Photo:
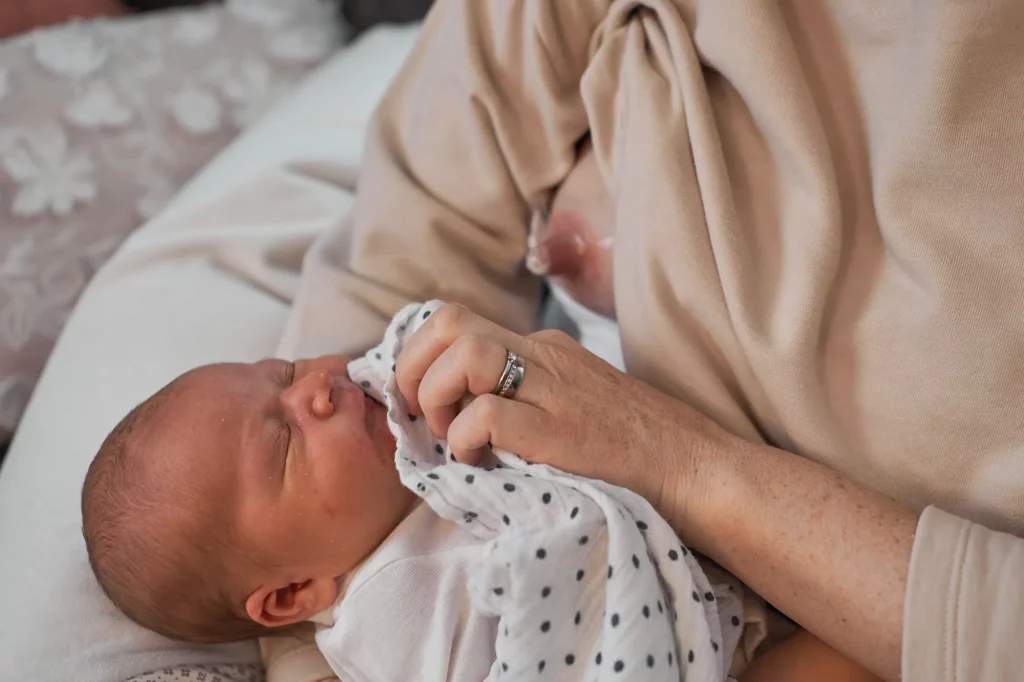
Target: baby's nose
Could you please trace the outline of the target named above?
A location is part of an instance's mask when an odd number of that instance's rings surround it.
[[[283,393],[283,402],[294,420],[301,421],[311,417],[323,419],[332,416],[334,412],[334,407],[331,395],[333,381],[329,373],[324,371],[312,371],[302,377]]]

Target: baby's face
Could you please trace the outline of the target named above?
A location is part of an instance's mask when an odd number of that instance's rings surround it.
[[[355,566],[378,546],[408,512],[414,496],[401,485],[394,464],[395,444],[387,426],[385,408],[372,400],[347,377],[347,357],[329,356],[292,363],[271,359],[252,364],[222,364],[197,369],[183,377],[170,405],[170,438],[176,440],[174,451],[184,453],[180,463],[216,501],[222,523],[230,523],[244,552],[265,569],[266,575],[247,577],[250,582],[274,580],[299,584],[314,578],[341,575]]]

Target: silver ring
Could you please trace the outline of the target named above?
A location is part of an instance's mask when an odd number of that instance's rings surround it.
[[[507,355],[506,366],[493,393],[499,397],[508,399],[512,399],[521,384],[525,374],[525,368],[523,362],[515,352],[508,350]]]

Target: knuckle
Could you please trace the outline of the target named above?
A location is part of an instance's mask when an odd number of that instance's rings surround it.
[[[432,315],[432,322],[437,325],[442,332],[454,336],[462,325],[469,310],[459,304],[451,303],[446,303]]]
[[[483,424],[490,425],[495,424],[501,405],[501,399],[494,395],[490,394],[486,394],[477,397],[474,401],[475,412],[476,416]]]
[[[456,340],[453,345],[456,347],[456,358],[467,367],[473,366],[476,362],[480,361],[485,354],[485,341],[477,335],[465,335]]]

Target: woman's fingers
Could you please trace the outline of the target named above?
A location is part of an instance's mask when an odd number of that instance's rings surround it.
[[[557,432],[549,414],[534,406],[514,400],[503,399],[489,394],[477,397],[452,421],[448,433],[448,443],[457,460],[464,462],[475,463],[481,449],[490,444],[495,448],[514,452],[527,461],[544,462],[547,455],[559,447],[550,437]]]
[[[419,401],[420,384],[431,365],[459,338],[470,335],[491,339],[506,348],[521,354],[526,344],[524,338],[485,319],[458,305],[448,304],[435,311],[407,342],[396,363],[396,377],[399,389],[406,399],[410,411],[416,414],[423,414]],[[496,383],[504,366],[503,363],[493,378]]]
[[[457,339],[430,365],[422,379],[417,392],[418,404],[434,436],[438,438],[446,438],[449,426],[459,411],[459,401],[467,395],[482,395],[492,391],[506,364],[506,352],[503,346],[489,339],[474,335],[467,335]]]
[[[507,365],[508,351],[503,345],[489,338],[475,335],[466,335],[455,340],[428,369],[419,386],[418,399],[420,407],[435,437],[446,438],[449,426],[459,412],[459,401],[466,396],[480,396],[493,393]],[[538,404],[532,397],[541,392],[535,391],[546,378],[543,368],[530,362],[527,358],[519,358],[524,366],[524,377],[516,392],[515,400],[529,404]]]

